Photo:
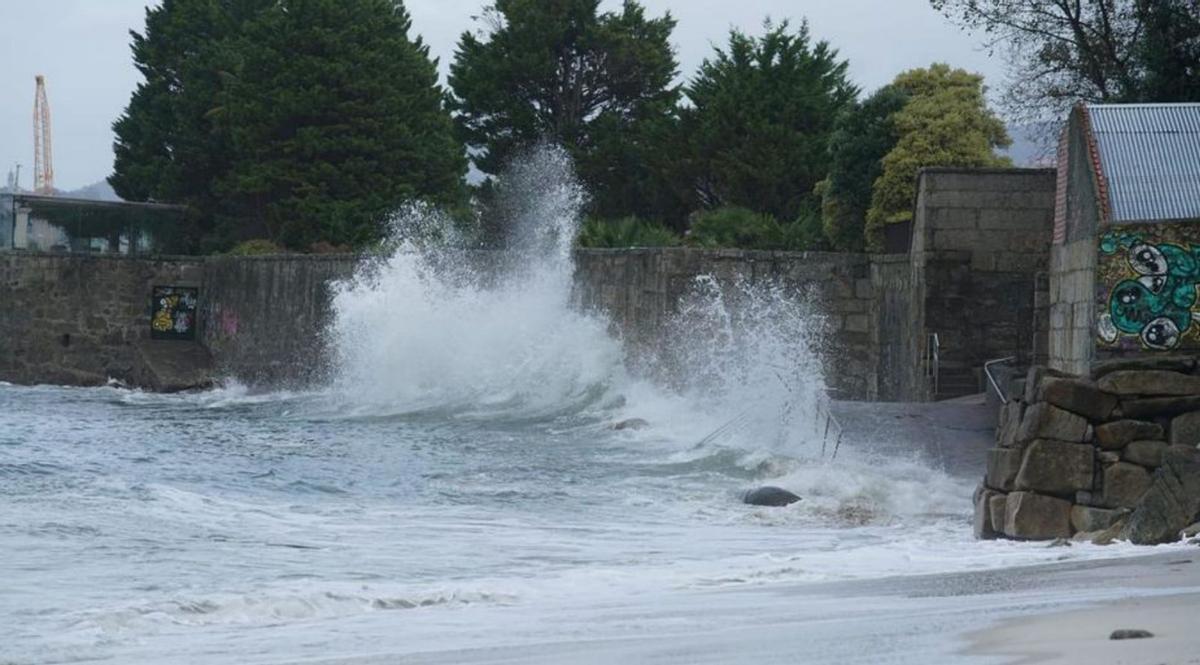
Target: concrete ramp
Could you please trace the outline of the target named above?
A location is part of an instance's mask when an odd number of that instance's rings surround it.
[[[215,373],[213,358],[207,349],[197,342],[168,340],[144,340],[135,344],[134,363],[131,374],[132,383],[137,387],[156,392],[170,393],[196,389],[206,389],[213,386]]]
[[[946,401],[919,403],[835,402],[833,412],[844,428],[843,446],[852,446],[857,450],[896,456],[916,453],[949,474],[966,478],[981,476],[986,465],[986,450],[993,446],[998,409],[981,394]]]

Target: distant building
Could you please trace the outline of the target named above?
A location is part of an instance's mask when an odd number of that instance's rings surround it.
[[[1115,356],[1176,351],[1200,352],[1200,305],[1197,301],[1197,286],[1200,282],[1200,104],[1134,104],[1126,105],[1081,105],[1074,109],[1062,133],[1059,145],[1055,221],[1051,253],[1049,362],[1055,367],[1080,374],[1087,371],[1092,361]]]
[[[17,193],[0,193],[0,251],[23,250],[29,251],[136,254],[152,253],[165,254],[182,252],[184,248],[183,232],[187,209],[183,206],[91,200]]]

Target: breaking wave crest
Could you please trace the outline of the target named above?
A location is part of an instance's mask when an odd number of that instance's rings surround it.
[[[392,252],[379,262],[364,267],[354,279],[341,285],[335,295],[332,334],[338,354],[335,390],[356,413],[376,415],[431,411],[466,414],[536,417],[573,413],[598,402],[625,380],[622,350],[602,319],[576,311],[570,305],[573,246],[583,195],[564,152],[545,149],[520,162],[509,176],[514,186],[538,187],[538,195],[517,197],[524,205],[512,206],[510,244],[522,250],[504,254],[470,250],[450,219],[429,210],[412,209],[396,216]]]
[[[452,220],[429,209],[413,208],[396,216],[388,253],[337,288],[333,302],[334,321],[329,332],[337,353],[334,393],[351,415],[370,416],[427,413],[490,418],[552,418],[585,413],[597,418],[612,417],[617,411],[660,421],[687,421],[700,427],[690,434],[709,445],[765,447],[780,452],[810,452],[820,426],[818,412],[825,401],[823,374],[815,343],[823,322],[804,296],[775,283],[721,282],[710,276],[700,277],[668,325],[659,347],[632,354],[609,330],[608,320],[572,305],[573,249],[585,196],[564,151],[544,146],[516,162],[497,185],[504,252],[477,251]]]

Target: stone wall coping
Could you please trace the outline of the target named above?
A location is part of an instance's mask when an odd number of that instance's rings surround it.
[[[1057,173],[1057,169],[1051,168],[1007,167],[959,167],[932,166],[919,168],[918,176],[926,174],[965,174],[970,175],[974,174],[991,175],[1048,175]]]
[[[614,255],[693,254],[713,258],[760,260],[805,259],[858,263],[870,261],[885,263],[906,263],[910,260],[908,254],[878,254],[843,252],[765,250],[755,250],[720,248],[663,247],[659,248],[577,248],[573,251],[578,254],[599,256]],[[251,261],[298,261],[313,262],[358,260],[381,257],[376,253],[291,254],[237,255],[223,255],[125,254],[28,251],[14,252],[0,252],[0,256],[13,256],[70,260],[91,259],[160,262],[164,261],[187,262]],[[477,252],[496,252],[505,250],[468,249],[462,251]]]
[[[109,253],[57,252],[45,251],[8,250],[0,252],[0,257],[16,257],[40,259],[106,260],[160,262],[187,262],[198,263],[203,262],[209,257],[201,255],[139,254],[134,255]]]

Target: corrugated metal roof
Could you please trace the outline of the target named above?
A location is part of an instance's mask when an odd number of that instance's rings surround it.
[[[1183,104],[1088,105],[1091,127],[1097,145],[1110,199],[1111,222],[1186,219],[1200,219],[1200,103]]]

